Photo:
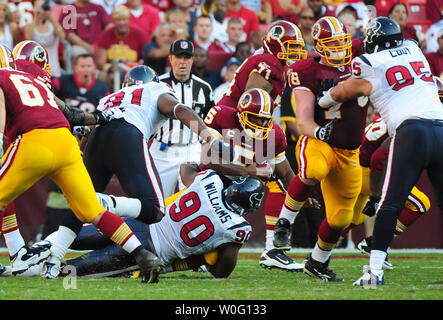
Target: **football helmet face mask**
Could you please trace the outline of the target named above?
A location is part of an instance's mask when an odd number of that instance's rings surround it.
[[[314,42],[315,49],[320,55],[324,57],[329,64],[333,66],[343,66],[349,64],[352,59],[352,42],[350,33],[348,33],[344,25],[336,17],[327,16],[319,19],[312,27],[312,35]]]
[[[150,82],[159,82],[159,79],[156,72],[151,68],[144,65],[140,65],[134,67],[127,72],[124,79],[122,86],[122,88],[127,87],[134,85],[137,85]]]
[[[395,20],[385,17],[378,17],[369,21],[368,26],[366,29],[365,36],[363,42],[363,48],[366,53],[372,53],[377,52],[382,50],[394,48],[402,45],[404,38],[403,34],[399,25]]]
[[[296,25],[287,21],[279,20],[270,24],[263,37],[262,43],[265,50],[279,59],[283,65],[290,66],[293,62],[307,58],[307,51],[302,49],[305,45],[301,32]]]
[[[17,60],[25,60],[35,64],[45,71],[49,77],[51,77],[49,60],[49,56],[45,48],[38,43],[30,40],[26,40],[19,43],[14,47],[13,52],[14,58]]]
[[[248,213],[256,210],[260,207],[264,194],[265,189],[263,183],[259,180],[255,178],[249,177],[240,177],[232,182],[223,192],[223,200],[226,207],[230,210],[242,216]]]
[[[0,45],[0,69],[9,68],[16,70],[15,60],[12,52],[9,48],[4,45]]]
[[[274,104],[272,99],[268,93],[265,90],[257,88],[253,88],[243,93],[239,100],[237,107],[239,121],[245,133],[252,138],[260,140],[264,140],[267,138],[270,131],[273,127],[273,118]]]

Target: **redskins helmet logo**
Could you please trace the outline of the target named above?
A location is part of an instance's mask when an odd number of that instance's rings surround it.
[[[284,36],[285,32],[284,28],[280,25],[276,25],[270,29],[269,34],[268,34],[271,39],[278,40],[282,38]]]
[[[313,39],[314,39],[318,40],[320,35],[321,29],[320,25],[318,24],[320,23],[315,23],[312,29],[312,35]]]
[[[35,59],[40,62],[45,62],[46,60],[46,55],[43,48],[39,46],[38,46],[33,49],[33,53],[34,59]]]
[[[244,109],[248,107],[251,103],[252,99],[252,97],[250,93],[245,93],[241,100],[239,104],[240,108]]]

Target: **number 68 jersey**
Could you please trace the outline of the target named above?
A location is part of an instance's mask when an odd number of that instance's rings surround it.
[[[228,210],[224,205],[222,199],[223,183],[219,176],[212,170],[207,170],[199,173],[192,184],[171,203],[167,207],[165,216],[160,222],[149,225],[149,230],[156,253],[167,264],[177,259],[184,259],[192,255],[197,255],[209,252],[226,243],[235,243],[242,244],[247,241],[253,231],[250,225],[243,217]]]
[[[353,76],[357,78],[362,78],[372,83],[372,89],[369,97],[374,106],[388,126],[389,135],[393,136],[397,127],[406,119],[410,117],[418,117],[426,119],[443,119],[443,109],[439,98],[437,85],[435,83],[428,63],[420,49],[414,41],[409,40],[405,40],[402,46],[369,54],[365,54],[352,60],[352,68]]]

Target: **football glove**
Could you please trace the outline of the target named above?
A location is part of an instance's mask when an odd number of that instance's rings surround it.
[[[332,132],[334,126],[337,120],[337,118],[335,118],[322,127],[319,127],[315,129],[314,134],[317,139],[326,142],[328,142]]]
[[[374,216],[376,213],[379,205],[380,197],[372,196],[370,196],[365,206],[361,212],[369,217],[370,217]]]
[[[117,116],[122,114],[122,111],[118,108],[113,108],[102,111],[97,110],[91,113],[94,115],[97,124],[103,124],[109,122],[114,119],[118,117]]]
[[[84,137],[88,135],[91,131],[90,127],[88,126],[74,126],[72,129],[72,131],[73,135],[81,137]]]

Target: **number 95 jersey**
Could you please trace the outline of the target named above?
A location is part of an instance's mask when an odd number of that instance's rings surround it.
[[[206,170],[197,174],[193,183],[171,203],[167,207],[165,216],[160,222],[149,225],[149,230],[156,253],[167,264],[177,259],[184,259],[189,256],[203,254],[213,250],[225,243],[234,243],[243,244],[250,236],[252,229],[249,223],[242,217],[228,210],[224,205],[222,199],[223,184],[219,176],[212,170]]]
[[[357,78],[362,78],[368,81],[372,84],[372,89],[369,97],[374,106],[388,126],[389,135],[393,136],[397,127],[406,119],[410,117],[418,117],[426,119],[443,119],[443,109],[439,98],[437,85],[435,83],[428,63],[422,52],[415,42],[407,39],[402,46],[369,54],[365,54],[352,60],[352,66],[353,76]]]

